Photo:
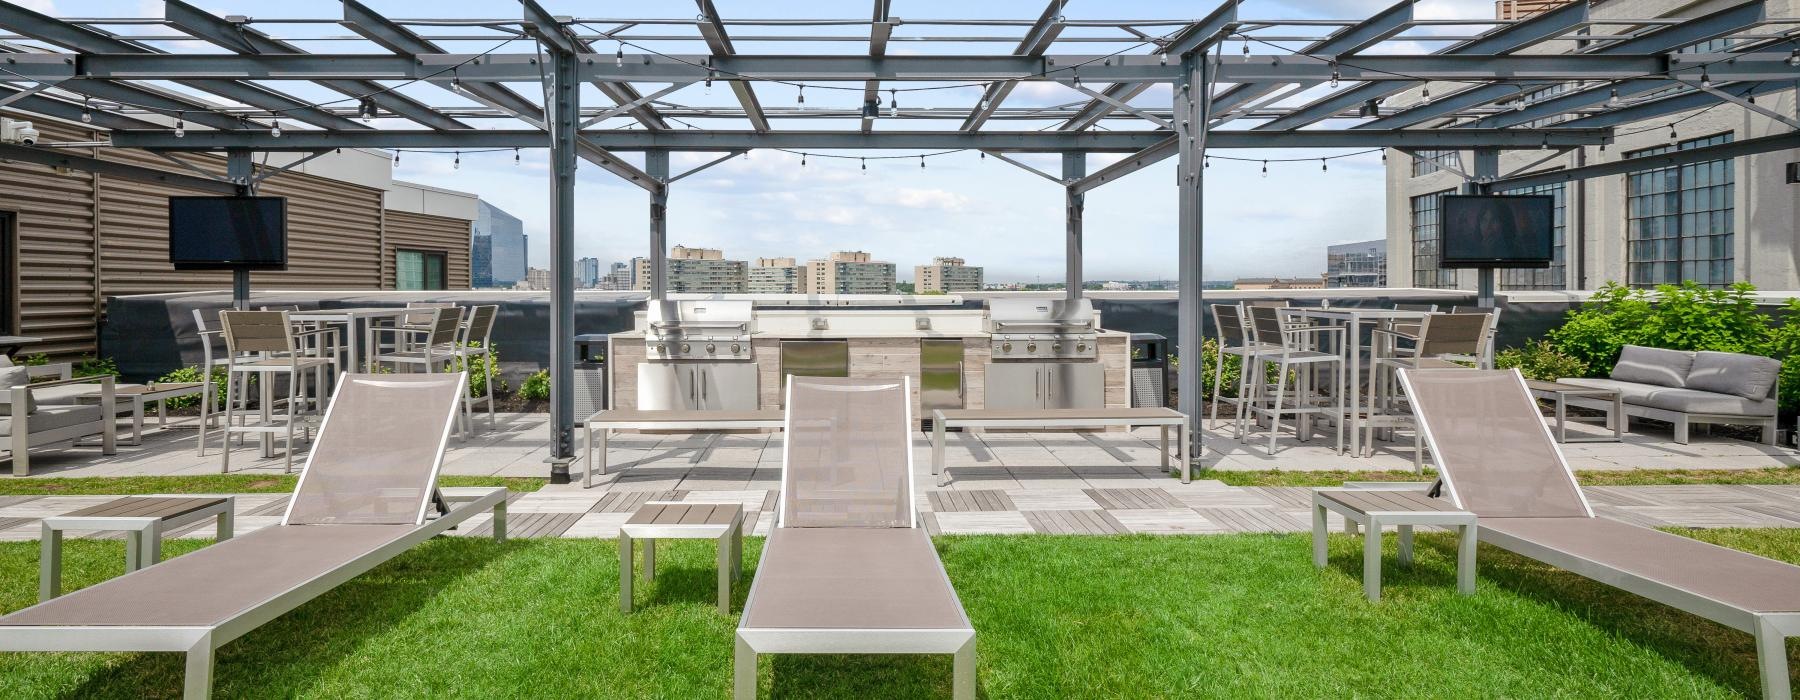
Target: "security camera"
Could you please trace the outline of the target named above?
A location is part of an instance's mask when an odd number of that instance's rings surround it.
[[[20,144],[26,146],[35,146],[40,137],[39,131],[29,126],[25,126],[17,130],[17,139]]]

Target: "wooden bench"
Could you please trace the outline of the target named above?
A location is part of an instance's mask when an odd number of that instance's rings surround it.
[[[604,475],[606,471],[606,450],[611,431],[621,429],[687,431],[711,431],[765,429],[782,429],[785,423],[784,412],[779,410],[733,411],[609,409],[596,412],[584,422],[584,454],[587,465],[584,488],[591,488],[596,473]],[[595,432],[599,433],[600,451],[597,462],[594,451]]]
[[[948,428],[1055,429],[1156,426],[1161,428],[1160,454],[1162,467],[1169,468],[1169,443],[1171,430],[1178,432],[1177,449],[1182,483],[1189,483],[1191,475],[1189,453],[1189,421],[1187,416],[1172,408],[1138,408],[1062,409],[942,409],[933,411],[932,460],[932,474],[940,475],[939,486],[947,485],[950,480],[948,470],[944,463],[945,433]]]

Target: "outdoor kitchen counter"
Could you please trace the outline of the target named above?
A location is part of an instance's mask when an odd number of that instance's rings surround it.
[[[992,358],[989,332],[947,331],[878,332],[761,330],[751,334],[753,362],[757,365],[757,409],[781,409],[781,342],[792,340],[844,340],[849,342],[851,376],[878,378],[912,377],[914,384],[914,416],[922,418],[926,415],[917,399],[921,365],[919,341],[923,339],[962,339],[964,348],[963,371],[964,408],[977,409],[985,407],[986,369]],[[638,407],[637,365],[646,361],[644,330],[631,330],[612,334],[608,359],[609,387],[614,408],[633,409]],[[1129,407],[1129,333],[1103,330],[1097,332],[1098,359],[1103,371],[1103,398],[1105,407]]]

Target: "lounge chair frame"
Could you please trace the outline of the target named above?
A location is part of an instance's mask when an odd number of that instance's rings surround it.
[[[1786,646],[1786,638],[1800,636],[1800,612],[1759,612],[1747,609],[1692,591],[1616,568],[1608,564],[1516,537],[1482,524],[1477,525],[1478,540],[1619,589],[1753,635],[1756,648],[1764,698],[1771,700],[1792,698]],[[1537,424],[1552,447],[1557,466],[1573,487],[1588,518],[1597,517],[1546,424],[1539,420]],[[1460,507],[1463,502],[1456,487],[1453,469],[1439,468],[1445,495]],[[1434,455],[1443,455],[1425,411],[1418,414],[1420,428]],[[1508,370],[1518,384],[1525,406],[1521,407],[1537,416],[1539,411],[1521,374],[1516,370]],[[1408,396],[1414,395],[1410,370],[1401,370],[1399,374]]]
[[[756,697],[758,680],[758,656],[764,654],[953,654],[953,694],[954,698],[972,700],[976,695],[976,665],[975,632],[965,613],[962,618],[964,627],[955,629],[908,629],[814,628],[792,629],[739,627],[736,632],[734,670],[734,698],[744,699]],[[908,528],[918,529],[915,465],[911,447],[913,422],[910,401],[906,401],[903,429],[907,438],[907,502],[911,516]],[[783,473],[775,527],[784,527],[789,484],[788,452],[783,449]],[[784,406],[792,406],[793,377],[789,375],[784,392]],[[757,589],[753,586],[744,607],[747,612],[755,604]],[[762,556],[766,559],[774,546],[781,546],[772,536],[767,542]],[[790,410],[784,421],[784,435],[793,436]],[[912,396],[910,378],[901,378],[905,396]],[[940,568],[938,572],[954,595],[946,573]]]
[[[423,520],[431,499],[429,492],[421,501],[416,528],[407,534],[358,556],[344,565],[297,584],[215,626],[112,626],[84,625],[0,626],[0,651],[77,652],[178,652],[186,654],[183,697],[192,700],[210,697],[217,649],[381,564],[486,510],[494,511],[494,538],[503,542],[506,488],[446,489],[446,499],[453,504],[447,512],[430,521]],[[449,411],[439,440],[438,457],[431,470],[433,484],[442,468],[443,452],[459,412]],[[287,524],[295,503],[291,502],[280,527],[300,527]],[[338,402],[335,397],[324,418],[327,424]],[[459,396],[466,388],[466,374],[458,388]],[[342,376],[336,388],[340,391],[348,382]],[[304,525],[329,529],[333,525]]]

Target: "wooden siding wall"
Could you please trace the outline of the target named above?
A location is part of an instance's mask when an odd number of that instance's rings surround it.
[[[23,351],[65,359],[97,352],[97,325],[106,296],[230,288],[229,272],[175,271],[167,262],[167,196],[197,193],[169,186],[135,182],[14,162],[0,162],[0,210],[17,213],[18,278],[15,282],[18,311],[12,325],[18,334],[45,339]],[[383,211],[381,190],[289,171],[264,181],[258,194],[289,198],[289,270],[253,273],[253,286],[259,289],[364,290],[393,288],[391,243],[384,249],[384,217],[401,230],[387,234],[448,253],[447,282],[452,289],[469,288],[469,221]],[[83,154],[186,174],[187,169],[146,152],[117,149],[77,149]],[[105,134],[28,116],[47,142],[100,140]],[[192,153],[182,158],[207,172],[224,175],[224,157]],[[112,354],[129,349],[107,348]]]
[[[398,211],[386,211],[386,248],[382,255],[381,281],[384,288],[396,288],[397,251],[401,249],[441,252],[446,255],[446,286],[450,289],[469,289],[471,284],[470,240],[472,222],[455,218]]]

